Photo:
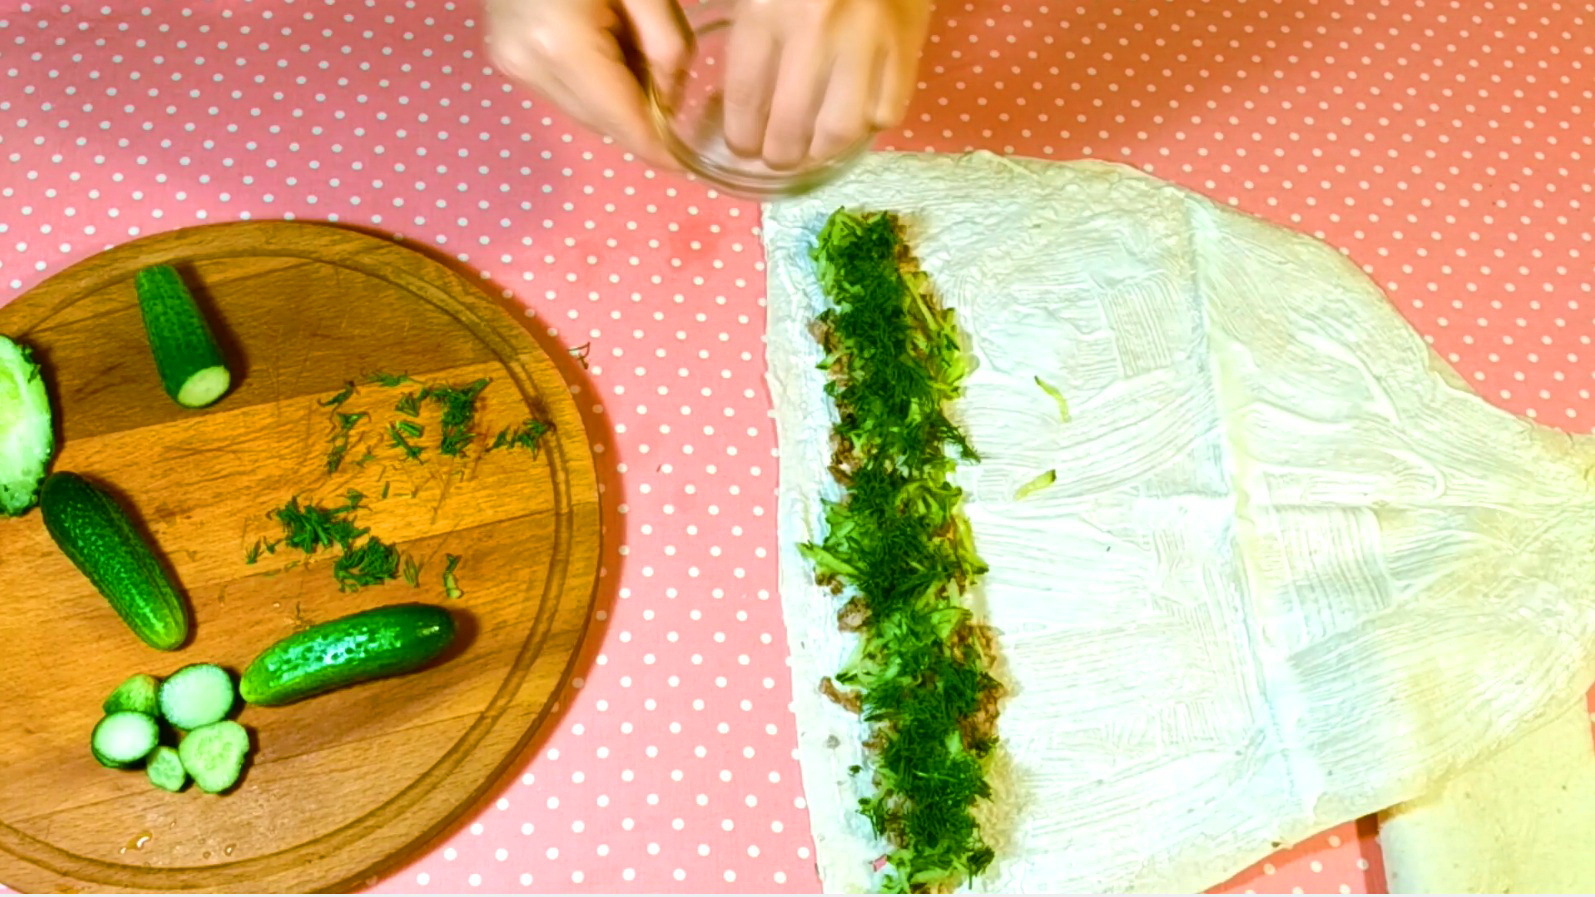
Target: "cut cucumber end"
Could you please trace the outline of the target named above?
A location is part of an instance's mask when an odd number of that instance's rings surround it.
[[[239,779],[250,751],[249,736],[243,726],[231,721],[221,721],[191,731],[180,742],[178,752],[181,764],[201,790],[210,793],[224,792],[234,786]]]
[[[134,282],[148,343],[164,390],[173,401],[190,409],[206,406],[220,398],[231,385],[225,358],[214,336],[209,322],[179,272],[169,265],[156,265],[136,272]]]
[[[107,714],[128,711],[154,716],[158,713],[158,702],[157,695],[161,681],[151,674],[136,674],[120,684],[102,704],[103,711]]]
[[[184,382],[175,398],[178,403],[189,408],[202,408],[214,403],[226,394],[231,384],[231,373],[226,367],[214,366],[197,371]]]
[[[160,715],[175,727],[184,730],[195,730],[223,720],[232,709],[236,701],[236,691],[231,674],[222,668],[212,664],[196,664],[182,668],[170,675],[160,687],[159,696]]]
[[[167,746],[158,746],[149,756],[146,762],[146,773],[149,780],[154,787],[171,792],[181,791],[187,784],[189,776],[181,761],[178,750]]]
[[[107,714],[96,726],[91,737],[91,753],[101,764],[114,768],[126,768],[141,761],[157,747],[159,740],[159,728],[154,718],[146,714],[126,711]]]
[[[0,335],[0,516],[19,516],[37,503],[39,490],[55,448],[52,409],[39,365],[34,361],[28,348]]]

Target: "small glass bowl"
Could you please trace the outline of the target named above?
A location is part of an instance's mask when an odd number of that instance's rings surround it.
[[[801,195],[835,179],[853,165],[869,147],[874,135],[869,135],[839,155],[823,160],[806,159],[797,169],[771,169],[759,159],[740,156],[727,145],[723,129],[723,85],[727,45],[735,4],[726,0],[689,0],[681,7],[693,38],[692,56],[686,68],[682,84],[672,104],[667,89],[649,79],[648,106],[654,126],[677,162],[699,177],[727,191],[757,199],[771,199]]]

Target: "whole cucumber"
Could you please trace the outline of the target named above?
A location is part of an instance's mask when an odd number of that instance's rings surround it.
[[[81,476],[68,472],[57,472],[46,477],[39,496],[44,525],[60,549],[91,582],[135,634],[150,646],[162,650],[176,650],[187,640],[190,625],[188,609],[150,545],[140,536],[122,507],[110,495]]]
[[[408,672],[429,663],[450,646],[457,632],[453,617],[444,609],[428,604],[408,603],[376,608],[322,623],[282,639],[257,656],[242,673],[239,691],[246,702],[261,705],[281,705],[367,680]]]

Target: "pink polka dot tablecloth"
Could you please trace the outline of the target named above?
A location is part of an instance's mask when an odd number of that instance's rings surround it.
[[[763,276],[756,206],[645,168],[509,85],[487,65],[476,3],[384,0],[255,0],[33,3],[0,0],[0,302],[75,261],[138,235],[222,219],[294,218],[358,223],[451,253],[525,305],[529,325],[586,354],[590,428],[605,431],[606,556],[594,633],[560,719],[472,819],[427,854],[372,886],[376,891],[811,891],[818,887],[798,768],[776,579],[774,438],[762,370]],[[1411,322],[1491,401],[1549,423],[1582,430],[1594,374],[1595,4],[1584,0],[978,0],[939,3],[914,111],[883,147],[1120,160],[1330,241],[1367,269]],[[1327,832],[1237,877],[1224,890],[1363,892],[1384,888],[1371,823]]]

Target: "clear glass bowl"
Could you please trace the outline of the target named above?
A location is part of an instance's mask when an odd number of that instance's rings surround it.
[[[847,170],[868,148],[874,136],[869,135],[841,154],[824,160],[807,159],[797,168],[772,169],[759,159],[740,156],[726,144],[723,127],[723,90],[726,52],[735,4],[726,0],[685,1],[682,8],[694,41],[683,82],[672,103],[666,87],[649,82],[648,105],[654,125],[675,159],[695,175],[729,192],[760,199],[770,199],[800,195],[829,182]]]

